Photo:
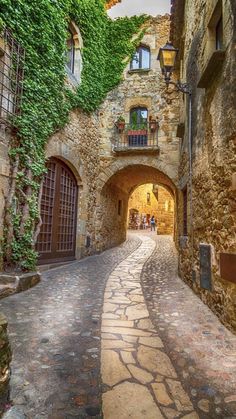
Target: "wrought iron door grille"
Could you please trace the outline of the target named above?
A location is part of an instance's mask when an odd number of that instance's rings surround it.
[[[47,164],[47,172],[44,177],[43,190],[42,198],[41,203],[41,212],[42,224],[41,228],[36,247],[36,250],[40,253],[47,253],[51,251],[52,241],[53,214],[55,193],[56,171],[56,165],[53,161]]]
[[[0,122],[10,125],[14,125],[14,116],[19,115],[21,107],[23,88],[24,68],[25,54],[25,50],[18,44],[9,31],[5,29],[3,35],[0,34]]]
[[[61,169],[60,196],[59,224],[58,227],[57,251],[68,251],[73,250],[74,242],[74,230],[75,220],[76,186],[68,171],[63,167]]]

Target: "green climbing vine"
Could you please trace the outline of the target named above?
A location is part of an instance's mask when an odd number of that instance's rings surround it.
[[[145,16],[118,19],[114,22],[107,16],[104,0],[17,0],[0,0],[0,27],[6,27],[10,29],[14,37],[26,51],[25,62],[24,88],[21,115],[15,122],[17,131],[12,140],[10,155],[12,171],[10,191],[6,201],[5,227],[3,245],[3,256],[6,267],[15,267],[25,270],[34,270],[37,259],[37,254],[34,249],[36,239],[35,235],[40,217],[38,203],[41,191],[40,185],[45,171],[45,145],[50,135],[64,126],[68,119],[69,110],[78,107],[87,112],[95,111],[105,98],[107,93],[120,82],[125,64],[130,58],[140,38],[140,29],[146,18]],[[83,67],[81,83],[74,93],[65,86],[65,53],[68,23],[74,20],[81,32],[84,44],[83,53]]]

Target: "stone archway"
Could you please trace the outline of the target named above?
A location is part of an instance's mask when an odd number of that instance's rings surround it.
[[[100,251],[118,244],[124,241],[126,237],[128,203],[129,197],[133,190],[140,185],[148,183],[158,184],[163,186],[170,192],[174,199],[176,209],[177,207],[176,202],[177,200],[177,187],[171,178],[157,167],[138,163],[130,164],[115,171],[113,167],[108,167],[98,180],[99,189],[98,194],[98,201],[99,203],[96,215],[96,249]],[[177,230],[176,212],[175,210],[174,235],[176,239]],[[115,166],[119,165],[119,161],[116,161]],[[120,207],[123,210],[119,213]],[[112,168],[114,171],[112,174]]]

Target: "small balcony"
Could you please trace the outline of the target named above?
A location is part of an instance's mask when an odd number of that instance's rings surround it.
[[[116,125],[115,141],[113,151],[117,153],[128,152],[137,152],[141,153],[145,152],[156,152],[159,150],[158,143],[158,125],[157,121],[147,123],[143,124],[138,124],[134,126],[131,124],[127,124],[118,122],[114,125]]]

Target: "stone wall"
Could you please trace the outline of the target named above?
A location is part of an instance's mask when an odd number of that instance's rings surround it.
[[[10,373],[11,351],[7,333],[7,322],[5,317],[0,313],[0,415],[2,414],[6,405],[9,401],[9,387]]]
[[[161,187],[157,185],[149,184],[138,186],[138,188],[131,194],[129,201],[128,214],[133,209],[137,210],[140,216],[140,221],[142,221],[143,216],[149,216],[149,218],[154,215],[157,225],[157,230],[158,234],[173,234],[174,218],[174,201],[170,193],[166,189]],[[147,194],[150,196],[150,200],[148,199]]]
[[[128,194],[123,191],[115,185],[111,185],[107,184],[103,189],[101,193],[99,201],[100,205],[97,205],[96,216],[97,221],[96,248],[97,252],[105,249],[116,245],[123,242],[126,238],[126,228],[127,212]]]
[[[5,196],[7,196],[8,192],[9,178],[10,170],[8,154],[9,134],[9,132],[4,124],[0,124],[0,237],[2,237],[3,231],[4,210],[5,204]],[[0,261],[0,270],[1,268],[1,259]]]
[[[77,258],[94,253],[95,249],[95,231],[94,227],[97,198],[96,188],[99,171],[99,151],[100,139],[98,118],[96,113],[89,115],[79,110],[71,113],[69,122],[65,128],[51,137],[46,147],[46,153],[47,157],[54,156],[64,161],[70,168],[76,177],[79,190],[78,199],[77,230],[76,254]]]
[[[235,154],[236,156],[236,93],[235,89],[236,81],[236,65],[234,40],[235,36],[235,25],[236,9],[234,1],[222,1],[223,29],[223,52],[215,52],[214,31],[214,16],[218,13],[216,1],[197,0],[194,2],[186,0],[183,30],[178,47],[182,48],[180,55],[182,61],[180,77],[188,81],[193,91],[193,110],[192,114],[193,132],[193,221],[191,227],[190,206],[188,201],[188,237],[180,240],[180,274],[218,316],[225,325],[236,331],[236,265],[234,261],[235,276],[228,279],[222,276],[222,265],[219,255],[227,253],[236,259],[236,197],[233,179],[236,168]],[[188,128],[186,112],[188,106],[183,102],[183,116],[180,122],[185,123],[185,136],[181,147],[180,183],[181,189],[185,186],[189,178],[188,146],[187,141]],[[211,244],[211,264],[212,272],[210,284],[211,290],[203,289],[203,284],[201,280],[203,276],[200,272],[200,257],[199,244]],[[179,200],[180,227],[182,220],[182,196]],[[173,22],[178,22],[180,18],[173,16]],[[190,202],[190,190],[188,186],[188,197]],[[216,61],[221,53],[221,62]],[[192,251],[194,258],[191,266]],[[192,235],[193,230],[193,252],[192,249]]]

